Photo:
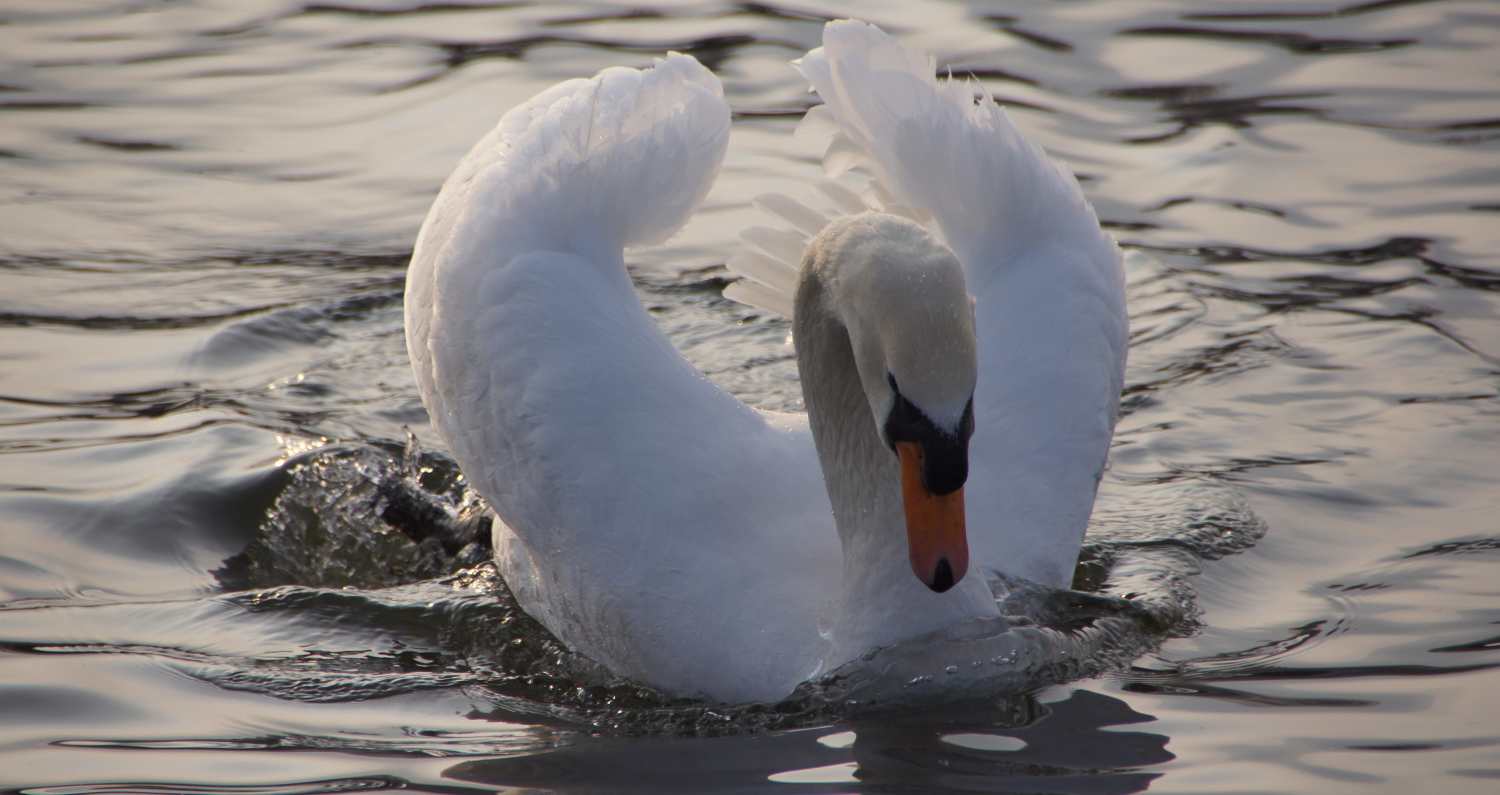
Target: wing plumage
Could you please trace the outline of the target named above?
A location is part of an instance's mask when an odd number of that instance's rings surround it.
[[[908,50],[872,24],[842,19],[825,26],[824,45],[794,63],[824,103],[809,110],[799,130],[828,138],[823,163],[829,178],[818,186],[833,209],[824,213],[778,193],[757,198],[757,204],[787,225],[779,231],[808,240],[834,216],[877,210],[910,217],[931,227],[960,256],[972,280],[986,276],[980,267],[1026,253],[1024,249],[1062,241],[1084,249],[1096,259],[1110,260],[1114,249],[1072,174],[1019,132],[1001,106],[974,81],[938,78],[935,58]],[[763,245],[767,230],[750,230],[742,236],[751,249],[730,259],[729,270],[748,281],[732,285],[726,296],[791,317],[790,296],[800,258]],[[862,194],[839,180],[852,170],[874,178]]]
[[[759,202],[784,225],[745,234],[748,251],[729,261],[730,270],[744,278],[725,291],[728,297],[789,316],[799,260],[784,253],[791,239],[809,239],[831,217],[873,209],[911,217],[936,232],[964,264],[969,290],[975,296],[980,369],[975,401],[978,430],[971,447],[970,527],[976,560],[1060,586],[1068,584],[1114,429],[1128,338],[1119,250],[1099,225],[1074,176],[1021,134],[998,103],[972,81],[938,78],[933,58],[908,50],[871,24],[837,20],[826,25],[822,44],[795,64],[824,103],[809,110],[802,129],[831,136],[823,158],[830,179],[820,186],[833,209],[824,213],[775,195]],[[861,173],[870,180],[862,191],[849,187]]]
[[[446,357],[451,375],[461,377],[469,363],[437,340],[438,304],[450,315],[473,316],[482,310],[472,301],[477,287],[520,255],[541,251],[571,254],[599,265],[605,279],[618,274],[623,246],[661,241],[677,230],[709,189],[726,149],[730,116],[718,80],[694,59],[673,53],[648,70],[609,68],[592,79],[564,81],[506,113],[494,129],[475,145],[444,184],[419,233],[408,275],[407,341],[420,389],[439,426],[453,413],[448,394],[436,386]]]
[[[428,414],[471,484],[492,503],[504,526],[497,530],[497,560],[523,607],[576,649],[628,676],[673,686],[721,680],[733,661],[762,643],[797,650],[737,685],[752,693],[810,672],[819,646],[813,637],[757,637],[736,626],[674,620],[733,592],[750,614],[784,617],[816,603],[817,572],[837,567],[837,543],[807,430],[776,425],[713,385],[680,355],[641,306],[623,263],[623,247],[661,241],[679,228],[709,189],[726,149],[730,113],[717,79],[690,56],[671,55],[649,70],[607,69],[591,79],[564,82],[506,113],[448,178],[420,233],[407,279],[407,345]],[[787,619],[775,625],[813,633],[812,625]],[[789,588],[755,588],[786,578]],[[703,654],[674,653],[703,644]]]
[[[577,254],[613,266],[622,247],[663,241],[681,227],[712,184],[727,145],[730,116],[718,79],[694,59],[674,52],[648,70],[608,68],[594,78],[564,81],[507,112],[494,129],[477,142],[444,184],[419,233],[408,275],[408,307],[432,307],[439,275],[475,261],[485,268],[503,266],[506,259],[529,251],[545,250]],[[423,397],[436,396],[436,357],[430,342],[431,312],[408,312],[407,342]]]
[[[796,66],[821,97],[840,134],[829,151],[837,169],[857,165],[868,166],[894,202],[931,215],[954,250],[966,263],[998,259],[1047,238],[1078,236],[1083,243],[1108,242],[1072,174],[1024,137],[993,98],[973,81],[937,78],[935,59],[908,50],[871,24],[841,20],[825,27],[823,47],[809,52]]]

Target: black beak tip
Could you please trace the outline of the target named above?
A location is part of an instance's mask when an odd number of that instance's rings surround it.
[[[939,594],[950,590],[956,582],[951,565],[946,557],[939,559],[934,571],[931,581],[927,583],[930,589]]]

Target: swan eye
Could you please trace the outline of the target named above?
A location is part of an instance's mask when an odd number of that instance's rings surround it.
[[[939,428],[928,416],[901,394],[894,377],[888,373],[887,377],[894,394],[893,405],[882,427],[882,435],[888,447],[895,453],[897,442],[909,442],[919,444],[923,452],[922,482],[933,494],[948,494],[962,487],[967,477],[968,443],[973,431],[972,396],[968,402],[956,434]]]
[[[887,381],[891,389],[893,400],[890,412],[881,427],[881,433],[883,440],[892,453],[896,453],[895,445],[899,441],[910,440],[910,434],[903,431],[911,426],[913,420],[920,417],[920,413],[901,393],[898,383],[892,374],[887,371]]]
[[[924,486],[930,493],[940,495],[951,493],[962,487],[967,478],[969,434],[962,431],[957,435],[941,430],[911,402],[898,394],[882,432],[888,445],[895,452],[897,443],[915,443],[922,450],[921,477]]]
[[[886,375],[887,381],[892,393],[893,399],[891,414],[887,416],[886,421],[881,424],[880,429],[882,440],[889,450],[894,454],[896,453],[895,444],[897,440],[891,435],[891,418],[900,408],[900,404],[905,401],[900,392],[899,386],[893,375],[888,371]]]
[[[919,409],[902,395],[898,384],[892,373],[887,372],[887,380],[894,398],[890,415],[882,427],[886,445],[894,451],[895,441],[917,441],[912,433],[901,434],[901,430],[921,431],[920,435],[954,438],[954,434],[942,430]],[[972,437],[975,427],[973,400],[972,394],[966,404],[957,429],[956,438],[965,443]]]

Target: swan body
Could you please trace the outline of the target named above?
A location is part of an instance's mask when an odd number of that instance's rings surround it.
[[[472,149],[445,183],[418,236],[407,280],[406,341],[423,403],[471,485],[494,506],[496,561],[522,607],[568,645],[616,672],[672,693],[729,701],[772,700],[861,653],[998,612],[984,576],[963,576],[962,566],[1063,587],[1069,582],[1113,429],[1123,375],[1126,327],[1120,258],[1071,176],[1021,137],[997,105],[960,83],[936,81],[932,59],[910,53],[871,25],[836,21],[798,67],[826,103],[812,115],[837,131],[829,153],[870,173],[882,212],[872,212],[841,187],[827,189],[847,212],[824,214],[778,196],[766,200],[793,228],[747,232],[753,251],[730,267],[746,277],[726,294],[791,316],[808,416],[756,411],[720,390],[681,357],[641,307],[625,270],[623,250],[670,237],[708,191],[727,146],[730,114],[717,79],[688,55],[671,54],[648,70],[608,69],[591,79],[566,81],[513,109]],[[967,547],[944,540],[920,562],[908,495],[929,488],[967,500]]]

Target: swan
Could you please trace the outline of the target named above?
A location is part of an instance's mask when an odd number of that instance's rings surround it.
[[[968,622],[998,619],[992,575],[1067,587],[1105,463],[1119,404],[1127,335],[1122,259],[1071,175],[1020,134],[997,104],[962,81],[938,81],[933,58],[907,50],[872,24],[838,20],[825,26],[822,45],[794,63],[823,101],[808,116],[835,131],[827,159],[868,173],[873,206],[839,183],[826,184],[831,213],[775,195],[762,204],[787,219],[786,227],[752,230],[727,296],[790,316],[806,415],[755,410],[724,392],[686,362],[643,310],[624,265],[624,248],[661,242],[677,230],[708,191],[726,150],[731,116],[717,78],[689,55],[672,53],[645,70],[614,68],[552,87],[504,114],[447,178],[418,234],[405,286],[406,341],[422,402],[469,483],[494,508],[495,561],[521,607],[567,645],[618,674],[673,694],[726,702],[769,701],[870,651]]]

